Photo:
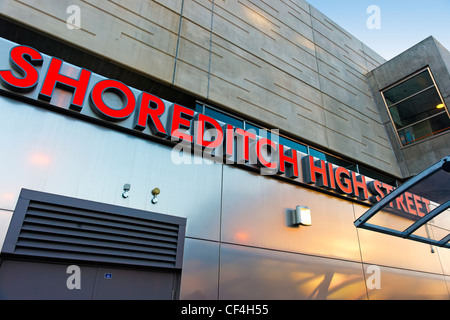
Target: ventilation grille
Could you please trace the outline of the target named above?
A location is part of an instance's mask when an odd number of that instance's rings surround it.
[[[147,212],[148,218],[143,217],[143,212],[139,210],[139,216],[132,215],[133,211],[129,208],[113,207],[125,210],[123,214],[111,213],[33,200],[29,200],[23,218],[23,222],[18,232],[12,253],[20,255],[56,258],[144,266],[175,268],[180,267],[180,257],[184,241],[184,226],[174,223],[152,219],[152,212]],[[158,217],[163,215],[153,214]],[[181,218],[172,217],[176,220]],[[88,203],[81,200],[84,204]]]

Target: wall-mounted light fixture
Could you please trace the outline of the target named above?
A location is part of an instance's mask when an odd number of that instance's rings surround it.
[[[130,184],[125,184],[123,188],[123,190],[122,197],[126,199],[127,198],[129,197]]]
[[[154,205],[155,204],[158,202],[157,195],[160,194],[160,189],[158,188],[154,188],[151,193],[152,193],[153,197],[151,201]]]
[[[298,225],[306,226],[310,226],[312,225],[311,214],[310,210],[308,207],[304,206],[297,206],[295,210],[293,212],[293,225],[300,226]]]
[[[444,161],[442,165],[442,170],[443,170],[448,173],[450,173],[450,161],[446,161],[446,159],[444,159]]]

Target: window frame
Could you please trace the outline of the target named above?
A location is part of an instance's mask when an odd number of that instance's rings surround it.
[[[399,143],[401,149],[411,146],[447,133],[450,129],[447,129],[443,131],[416,139],[410,142],[405,144],[403,143],[399,132],[406,129],[423,122],[446,113],[450,120],[450,114],[447,105],[444,100],[437,85],[434,77],[428,65],[427,67],[423,68],[400,80],[384,89],[380,91],[386,110],[389,116],[390,121]],[[443,111],[437,113],[433,115],[412,123],[405,126],[399,129],[396,128],[395,122],[391,113],[390,109],[395,106],[432,88],[434,87],[442,104],[444,105]],[[432,81],[433,85],[422,89],[414,93],[407,97],[400,100],[389,106],[386,100],[384,93],[393,88],[407,81],[424,72],[427,71]]]

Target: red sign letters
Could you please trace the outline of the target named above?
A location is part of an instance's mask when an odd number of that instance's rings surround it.
[[[99,119],[114,123],[119,123],[133,116],[133,121],[130,130],[142,132],[148,127],[151,135],[167,139],[178,140],[204,148],[214,149],[222,148],[224,158],[229,159],[236,157],[235,163],[244,164],[251,162],[252,154],[256,159],[255,165],[272,170],[277,174],[292,179],[299,179],[302,174],[302,182],[364,201],[375,203],[394,189],[393,187],[343,168],[309,156],[271,140],[228,124],[222,125],[215,119],[174,103],[169,109],[161,99],[147,92],[141,92],[137,95],[126,85],[116,80],[106,79],[91,83],[92,73],[85,69],[79,68],[78,74],[67,75],[62,72],[63,61],[56,58],[50,58],[45,75],[42,69],[44,58],[42,54],[33,48],[18,45],[11,49],[9,59],[12,70],[0,70],[0,82],[6,90],[22,94],[38,91],[37,98],[50,104],[56,87],[72,92],[72,98],[67,108],[78,113],[88,105]],[[428,214],[430,201],[409,193],[405,193],[390,204],[391,208],[416,217]],[[121,108],[113,108],[104,101],[104,95],[107,91],[118,96],[122,104]],[[214,129],[214,139],[207,139],[205,133],[207,129]],[[164,115],[168,115],[166,121],[161,120]],[[37,88],[39,81],[41,86]],[[42,74],[44,78],[40,81]]]

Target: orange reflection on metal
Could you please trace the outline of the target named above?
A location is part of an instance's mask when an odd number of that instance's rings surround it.
[[[6,192],[2,194],[1,194],[0,198],[3,200],[5,200],[9,201],[15,199],[16,195],[14,193],[10,192]]]
[[[236,239],[239,241],[247,241],[249,238],[249,234],[245,232],[237,232],[235,235]]]
[[[33,165],[40,166],[46,166],[50,164],[51,160],[51,158],[47,155],[43,153],[34,153],[30,156],[29,160]]]
[[[294,281],[298,283],[298,289],[302,294],[310,299],[351,299],[355,300],[366,299],[366,293],[362,284],[363,280],[361,276],[353,274],[346,274],[331,272],[315,274],[310,272],[294,272],[291,276]]]

